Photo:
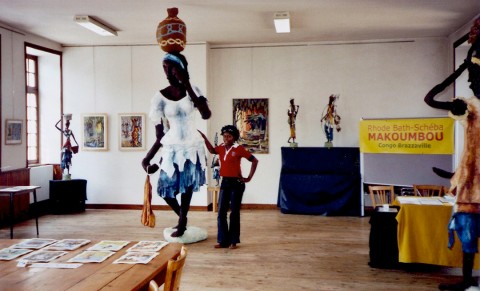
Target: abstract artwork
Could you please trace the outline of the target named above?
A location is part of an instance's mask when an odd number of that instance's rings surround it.
[[[261,154],[265,154],[269,152],[268,119],[268,98],[262,98],[260,99],[233,99],[233,125],[236,126],[240,133],[240,137],[238,143],[244,146],[248,150],[253,153]]]
[[[123,113],[119,115],[119,149],[128,151],[135,150],[141,150],[145,149],[145,114],[137,113]]]
[[[107,129],[108,129],[107,118],[107,114],[84,114],[83,117],[83,139],[82,146],[83,150],[107,150],[108,146]]]

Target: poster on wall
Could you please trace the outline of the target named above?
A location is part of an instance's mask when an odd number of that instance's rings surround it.
[[[451,118],[445,118],[414,118],[392,119],[369,119],[361,120],[359,128],[360,146],[361,153],[380,153],[403,154],[439,154],[450,155],[454,153],[454,120]]]
[[[260,154],[265,154],[269,152],[268,127],[268,98],[261,98],[259,99],[233,99],[233,125],[236,126],[240,133],[240,137],[238,143],[244,146],[248,150],[253,153]]]
[[[145,114],[137,113],[120,113],[119,116],[119,149],[124,151],[141,150],[145,149],[145,132],[144,128],[145,120]]]
[[[82,149],[95,151],[96,150],[107,150],[108,148],[107,129],[108,131],[107,120],[107,114],[84,114],[82,119],[83,121],[83,135]]]
[[[7,119],[6,121],[5,136],[5,144],[21,144],[22,142],[22,120]]]

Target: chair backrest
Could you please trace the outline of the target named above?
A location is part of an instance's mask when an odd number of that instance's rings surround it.
[[[389,186],[369,186],[369,191],[372,203],[373,208],[380,205],[385,204],[392,204],[395,199],[394,188],[393,184]]]
[[[179,256],[174,260],[172,259],[168,261],[168,265],[167,268],[163,291],[168,291],[179,290],[180,281],[187,254],[187,248],[183,245]],[[151,280],[149,286],[149,291],[158,291],[159,289],[158,284],[153,280]]]
[[[417,196],[429,197],[436,196],[444,196],[445,193],[444,186],[436,185],[413,185],[414,191],[414,195]]]

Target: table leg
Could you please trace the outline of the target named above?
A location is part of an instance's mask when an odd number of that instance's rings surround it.
[[[10,193],[10,238],[13,239],[13,234],[14,216],[14,193]]]
[[[36,224],[37,238],[39,235],[39,228],[38,221],[38,217],[37,200],[36,191],[34,188],[33,192],[34,204],[34,212]]]

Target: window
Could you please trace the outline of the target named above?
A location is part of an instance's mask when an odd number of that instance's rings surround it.
[[[27,144],[27,161],[29,165],[39,163],[39,131],[38,116],[39,111],[38,102],[38,92],[39,94],[38,85],[38,58],[37,56],[26,54],[26,88],[27,120],[26,124]]]

